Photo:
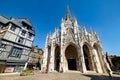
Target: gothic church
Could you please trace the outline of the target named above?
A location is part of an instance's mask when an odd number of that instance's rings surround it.
[[[55,29],[55,31],[53,34],[49,35],[46,37],[45,50],[43,56],[43,60],[42,69],[46,69],[47,72],[51,72],[55,71],[62,72],[60,71],[64,72],[71,71],[69,70],[79,71],[83,73],[93,72],[98,73],[105,73],[107,68],[110,69],[109,65],[108,64],[104,55],[102,47],[97,34],[96,33],[96,32],[86,30],[86,29],[84,26],[78,25],[76,18],[73,18],[70,13],[69,7],[67,7],[66,15],[65,19],[62,19],[61,21],[61,25],[59,29]]]

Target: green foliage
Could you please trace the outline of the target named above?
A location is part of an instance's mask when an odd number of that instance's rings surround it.
[[[34,74],[33,70],[25,69],[27,70],[23,70],[20,74],[20,76],[22,76],[33,75]]]
[[[112,62],[115,67],[116,70],[119,70],[120,68],[120,56],[115,56],[112,58]]]

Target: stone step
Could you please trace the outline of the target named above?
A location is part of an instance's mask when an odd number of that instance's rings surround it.
[[[87,73],[96,73],[96,71],[87,71]]]
[[[80,71],[72,70],[68,70],[67,73],[82,73]]]

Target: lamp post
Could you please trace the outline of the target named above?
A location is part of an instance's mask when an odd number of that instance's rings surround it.
[[[23,69],[24,70],[26,70],[29,60],[31,49],[30,52],[29,51],[27,62],[26,60],[25,65]]]

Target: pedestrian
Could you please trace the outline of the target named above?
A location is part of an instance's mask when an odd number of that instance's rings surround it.
[[[109,69],[107,67],[107,72],[109,75],[109,77],[112,77]]]
[[[60,73],[63,73],[63,69],[62,67]]]

